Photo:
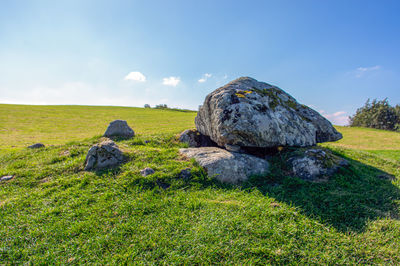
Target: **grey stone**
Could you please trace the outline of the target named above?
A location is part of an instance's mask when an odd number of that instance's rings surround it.
[[[325,181],[342,167],[349,165],[348,161],[340,157],[335,155],[327,149],[323,149],[318,147],[313,147],[311,148],[307,148],[299,149],[293,152],[288,156],[287,165],[291,172],[291,174],[305,180],[312,181]]]
[[[124,162],[126,158],[123,153],[119,148],[117,144],[115,144],[112,140],[108,139],[98,144],[95,145],[90,148],[86,157],[85,166],[85,170],[87,171],[104,169],[105,168],[110,168],[115,167]]]
[[[226,144],[225,147],[226,150],[233,152],[241,152],[242,150],[240,146],[236,145]]]
[[[181,170],[179,174],[179,178],[186,180],[188,180],[192,177],[191,168],[188,168]]]
[[[266,160],[250,155],[232,152],[216,147],[202,147],[200,148],[188,148],[180,149],[179,152],[184,156],[188,158],[194,158],[198,164],[205,169],[210,177],[214,177],[218,180],[222,182],[235,184],[247,180],[250,175],[264,175],[268,173],[269,168],[269,164]]]
[[[12,179],[15,177],[12,175],[6,175],[8,176],[4,176],[0,178],[0,181],[7,181]]]
[[[195,129],[190,129],[183,131],[179,136],[179,141],[183,143],[187,143],[190,147],[207,147],[216,146],[216,142],[215,144],[209,137],[202,134]]]
[[[44,148],[45,146],[45,145],[41,143],[38,143],[28,146],[29,149],[35,149]]]
[[[155,173],[155,171],[151,168],[146,168],[140,171],[140,172],[143,177],[144,175],[144,177]]]
[[[313,109],[299,103],[291,96],[277,87],[248,77],[244,77],[235,80],[214,91],[207,96],[195,119],[196,128],[201,133],[209,137],[220,146],[233,145],[244,147],[263,147],[294,146],[301,147],[312,146],[317,143],[340,140],[343,136],[333,127],[330,122]]]
[[[125,120],[115,120],[110,123],[104,134],[105,137],[110,137],[108,138],[117,137],[126,138],[130,138],[134,137],[134,131],[130,128]]]

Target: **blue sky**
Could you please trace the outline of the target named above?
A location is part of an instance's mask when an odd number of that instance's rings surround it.
[[[41,1],[1,0],[0,5],[0,103],[47,104],[73,104],[141,106],[147,103],[153,105],[162,103],[172,107],[197,109],[207,94],[222,85],[240,76],[249,76],[278,86],[294,96],[299,102],[309,105],[323,114],[336,124],[345,124],[348,117],[369,98],[388,99],[393,105],[400,102],[400,1],[373,0],[319,0],[227,1],[223,0],[203,1],[110,1],[69,0],[65,1]]]

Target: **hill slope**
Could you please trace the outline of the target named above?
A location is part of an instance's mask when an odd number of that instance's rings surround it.
[[[400,224],[399,220],[400,188],[400,170],[398,133],[339,127],[345,138],[337,143],[323,144],[338,154],[350,160],[350,167],[341,171],[326,183],[309,183],[292,177],[282,176],[278,168],[274,168],[268,177],[252,179],[240,186],[223,185],[208,178],[194,162],[182,160],[176,151],[185,145],[176,142],[175,134],[186,128],[193,127],[194,113],[134,108],[63,106],[24,106],[0,105],[1,134],[0,139],[0,176],[11,174],[16,176],[10,181],[0,183],[0,261],[4,263],[20,262],[45,263],[110,263],[133,262],[177,264],[182,263],[261,263],[325,263],[335,264],[360,263],[400,263]],[[139,135],[132,140],[118,141],[118,145],[129,153],[129,161],[117,169],[93,173],[83,171],[84,156],[91,145],[98,142],[108,123],[115,118],[126,119]],[[19,148],[37,141],[57,145],[38,150]],[[188,181],[178,178],[179,170],[191,166],[194,177]],[[138,172],[145,167],[152,167],[157,171],[154,175],[143,177]],[[167,190],[160,188],[161,183],[171,185]],[[378,135],[381,143],[372,141]],[[397,176],[396,180],[390,180],[390,174]]]

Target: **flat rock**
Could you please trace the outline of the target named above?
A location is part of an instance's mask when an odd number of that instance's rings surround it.
[[[125,157],[122,152],[114,141],[107,139],[98,144],[95,145],[90,148],[86,157],[85,166],[85,171],[97,170],[115,167],[125,161]]]
[[[268,173],[269,167],[269,163],[265,160],[261,159],[257,157],[245,154],[232,152],[216,147],[202,147],[200,148],[185,148],[178,150],[182,155],[188,158],[194,158],[198,164],[205,169],[210,177],[213,177],[222,182],[235,184],[247,180],[250,175],[264,175]]]
[[[318,147],[313,147],[307,148],[298,149],[288,154],[287,166],[289,167],[291,174],[305,180],[312,181],[325,181],[342,167],[349,165],[348,161],[334,154],[329,150]]]
[[[200,133],[210,137],[214,142],[223,147],[227,145],[245,147],[257,147],[264,148],[282,146],[292,146],[301,147],[312,146],[317,143],[340,140],[342,136],[332,125],[329,121],[314,110],[297,102],[292,96],[275,86],[247,77],[243,77],[235,80],[214,91],[207,96],[195,119],[196,128]]]
[[[112,137],[130,138],[134,137],[134,131],[130,128],[125,120],[114,120],[116,121],[112,121],[107,128],[105,133],[104,134],[105,137],[114,138]]]
[[[45,146],[45,145],[41,143],[38,143],[28,146],[29,149],[35,149],[44,148]]]

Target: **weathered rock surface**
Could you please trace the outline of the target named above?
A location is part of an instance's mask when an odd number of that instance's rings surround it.
[[[209,94],[200,108],[195,121],[197,131],[209,137],[220,146],[263,147],[292,146],[302,147],[311,146],[322,142],[341,140],[342,135],[334,128],[330,122],[314,110],[304,105],[299,104],[294,98],[279,88],[248,77],[243,77],[233,81]]]
[[[143,177],[145,177],[149,175],[153,174],[156,172],[151,168],[147,167],[147,168],[141,170],[140,172]]]
[[[215,147],[202,147],[200,148],[188,148],[180,149],[179,152],[186,157],[195,159],[197,163],[205,169],[210,177],[214,177],[221,182],[230,183],[236,183],[247,180],[250,175],[263,175],[268,173],[269,167],[269,163],[265,160],[250,155],[232,152]]]
[[[126,138],[130,138],[134,137],[134,131],[130,128],[125,120],[115,120],[110,123],[104,134],[105,137],[110,137],[108,138],[117,137]]]
[[[305,180],[312,181],[319,181],[326,180],[330,176],[337,172],[340,168],[348,165],[348,161],[340,157],[335,155],[328,150],[317,147],[313,147],[308,149],[299,149],[290,154],[287,164],[291,172],[291,174]]]
[[[28,146],[29,149],[35,149],[44,148],[45,146],[45,145],[41,143],[38,143]]]
[[[107,139],[98,144],[95,145],[90,148],[86,157],[85,166],[85,170],[87,171],[104,169],[105,168],[110,168],[115,167],[125,161],[125,157],[120,149],[116,143],[109,139]]]
[[[186,143],[191,147],[206,147],[217,146],[216,143],[211,140],[210,137],[204,135],[194,129],[190,129],[183,131],[179,136],[180,143],[181,142]]]

